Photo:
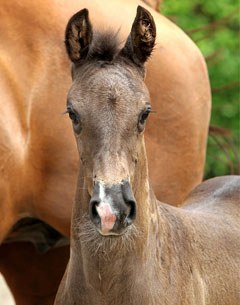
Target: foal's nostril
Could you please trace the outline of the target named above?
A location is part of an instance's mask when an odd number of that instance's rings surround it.
[[[93,223],[97,225],[101,222],[101,220],[96,208],[97,206],[100,202],[100,199],[99,201],[95,199],[91,199],[93,200],[90,200],[90,204],[89,211],[90,217]]]
[[[126,203],[129,208],[129,212],[126,219],[128,223],[128,225],[133,224],[131,223],[135,220],[136,216],[136,204],[135,200],[130,200],[126,201]]]
[[[129,181],[125,180],[126,181],[122,181],[122,186],[121,184],[123,198],[125,203],[128,207],[129,209],[128,214],[126,218],[128,225],[132,224],[136,217],[136,201],[133,194]]]

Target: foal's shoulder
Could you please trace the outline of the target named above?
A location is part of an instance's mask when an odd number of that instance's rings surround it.
[[[189,195],[185,200],[183,205],[184,209],[197,210],[211,210],[216,208],[218,209],[226,209],[233,208],[240,209],[240,176],[222,176],[207,180],[202,183],[195,188]]]

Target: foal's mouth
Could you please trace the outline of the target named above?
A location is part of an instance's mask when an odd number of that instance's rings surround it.
[[[124,229],[120,232],[109,231],[107,232],[103,232],[100,228],[96,228],[97,231],[101,236],[106,237],[114,237],[116,238],[122,236],[126,233],[129,228],[128,227]]]

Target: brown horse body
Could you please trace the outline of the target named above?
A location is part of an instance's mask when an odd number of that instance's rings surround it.
[[[74,141],[71,136],[70,126],[62,115],[67,89],[71,81],[64,76],[70,68],[64,54],[63,41],[64,25],[71,14],[87,4],[83,1],[71,3],[67,1],[61,6],[54,2],[48,3],[42,1],[35,3],[26,1],[14,3],[5,1],[0,5],[1,39],[0,77],[2,110],[0,115],[1,125],[0,133],[1,195],[1,214],[5,216],[1,222],[0,239],[1,241],[17,221],[26,216],[32,216],[45,221],[64,234],[69,235],[72,195],[76,178],[77,158]],[[148,143],[151,177],[158,197],[174,204],[180,203],[193,187],[202,180],[210,107],[210,98],[208,78],[205,65],[201,55],[195,46],[183,32],[162,16],[153,12],[157,23],[158,39],[153,57],[149,62],[147,84],[150,91],[153,107],[156,112],[149,125],[146,134]],[[92,18],[96,27],[110,26],[114,28],[121,28],[121,34],[126,38],[138,2],[110,1],[107,8],[92,1],[87,3],[92,12]],[[173,184],[171,177],[178,177]]]
[[[72,217],[71,253],[67,269],[56,298],[55,305],[118,305],[122,304],[135,305],[171,305],[176,304],[187,305],[237,305],[240,301],[239,289],[240,275],[239,269],[240,265],[240,177],[234,176],[216,178],[203,183],[194,190],[187,199],[183,208],[178,208],[158,202],[149,183],[147,161],[143,132],[146,120],[151,111],[149,95],[143,81],[144,69],[143,65],[153,49],[156,31],[152,16],[145,9],[138,7],[137,13],[131,32],[125,46],[119,49],[113,46],[113,35],[98,37],[93,33],[87,10],[80,11],[71,18],[66,28],[66,45],[69,56],[73,63],[73,83],[68,95],[67,110],[72,122],[81,161],[76,197]]]
[[[39,1],[35,3],[28,0],[23,1],[2,1],[0,8],[1,41],[0,54],[0,85],[1,89],[0,138],[0,215],[3,215],[0,224],[0,243],[6,238],[16,222],[25,217],[34,217],[49,224],[64,235],[69,236],[72,204],[78,165],[78,157],[75,151],[75,144],[71,135],[71,129],[66,118],[62,116],[64,109],[66,93],[71,80],[65,77],[70,67],[65,55],[63,44],[64,25],[73,12],[87,5],[92,13],[92,19],[95,26],[101,28],[108,27],[121,28],[122,39],[125,40],[130,28],[138,1],[126,1],[122,0],[108,1],[107,6],[97,1],[56,1]],[[181,30],[160,14],[152,12],[157,25],[158,35],[154,54],[149,61],[147,83],[151,96],[153,108],[156,112],[149,123],[146,133],[146,137],[151,180],[158,198],[176,205],[202,180],[210,109],[210,91],[206,67],[202,56],[194,44]],[[14,245],[1,246],[5,257],[1,265],[1,270],[7,278],[13,277],[13,269],[9,275],[6,266],[11,264],[11,257],[6,255],[7,251],[21,248],[21,243]],[[18,264],[27,267],[29,262],[25,262],[23,251],[19,251]],[[32,281],[31,275],[22,274],[24,281]],[[18,293],[32,294],[22,290]],[[40,278],[39,282],[46,282]]]

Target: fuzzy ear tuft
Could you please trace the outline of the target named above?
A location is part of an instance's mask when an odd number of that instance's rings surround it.
[[[134,21],[132,27],[131,32],[124,47],[121,52],[121,56],[122,55],[129,58],[136,64],[142,67],[146,61],[150,56],[155,44],[156,32],[156,28],[154,20],[151,14],[147,10],[140,6],[137,6],[137,13]]]
[[[85,59],[88,53],[89,47],[92,40],[92,27],[89,18],[88,9],[83,9],[78,12],[72,16],[67,25],[65,35],[65,43],[67,52],[69,57],[73,63],[77,63],[81,59]]]

